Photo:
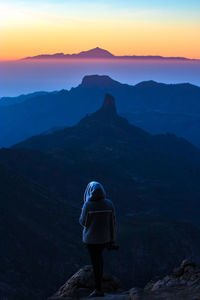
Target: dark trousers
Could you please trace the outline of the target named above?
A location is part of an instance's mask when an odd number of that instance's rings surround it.
[[[86,244],[90,255],[91,262],[93,266],[94,275],[95,283],[95,288],[99,290],[101,290],[102,279],[103,275],[103,250],[105,246],[105,244]]]

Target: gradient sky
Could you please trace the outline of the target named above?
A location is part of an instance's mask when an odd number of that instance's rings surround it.
[[[47,53],[51,54],[56,52],[75,53],[93,48],[97,46],[108,50],[116,55],[128,55],[132,54],[139,55],[183,56],[193,58],[200,58],[200,0],[176,0],[142,0],[138,1],[130,0],[103,0],[99,1],[91,0],[28,0],[24,1],[10,0],[0,0],[0,60],[7,60]]]

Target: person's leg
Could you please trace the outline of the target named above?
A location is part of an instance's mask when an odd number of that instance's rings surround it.
[[[96,251],[98,259],[98,267],[97,282],[97,287],[100,291],[102,287],[103,269],[103,252],[104,246],[103,244],[99,244],[96,249]]]
[[[101,289],[101,285],[103,277],[103,269],[104,265],[103,256],[103,250],[105,246],[106,245],[101,245],[101,247],[99,249],[99,261],[100,267],[99,265],[100,269],[100,276],[99,274],[100,282],[100,287]]]
[[[90,256],[93,267],[94,273],[95,283],[95,287],[97,290],[101,290],[101,286],[103,273],[103,258],[102,253],[104,248],[104,244],[87,244],[87,246]]]

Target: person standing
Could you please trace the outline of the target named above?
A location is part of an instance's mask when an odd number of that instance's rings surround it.
[[[112,201],[106,198],[106,194],[104,189],[102,185],[98,182],[92,180],[87,186],[84,193],[84,202],[79,220],[80,225],[83,226],[82,239],[83,243],[86,244],[87,249],[88,249],[91,261],[93,267],[95,283],[95,290],[88,297],[93,297],[104,296],[104,293],[102,289],[103,265],[103,251],[105,247],[109,247],[115,242],[116,236],[116,222],[115,209],[114,205]]]

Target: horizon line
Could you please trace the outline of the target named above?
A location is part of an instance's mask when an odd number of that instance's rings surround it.
[[[176,60],[174,59],[182,60],[180,59],[187,60],[200,60],[200,56],[199,58],[195,58],[180,56],[164,56],[157,54],[136,55],[135,54],[127,55],[126,54],[120,55],[116,55],[109,51],[103,48],[97,47],[86,50],[83,50],[79,52],[65,53],[63,52],[47,53],[44,54],[42,53],[31,56],[26,56],[21,58],[9,59],[1,59],[0,57],[0,62],[7,62],[25,60],[29,60],[33,59],[36,60],[38,56],[50,56],[49,59],[52,59],[52,56],[56,55],[56,54],[65,56],[70,55],[78,55],[82,53],[88,52],[92,50],[99,49],[105,51],[106,51],[112,55],[111,57],[92,57],[94,58],[86,57],[81,57],[83,58],[75,57],[69,57],[57,58],[58,60],[67,59],[85,59],[83,60],[90,59],[98,60],[105,59],[107,60],[112,59],[120,59],[124,58],[129,59],[133,59],[138,57],[142,59],[143,58],[149,58],[155,59],[153,58],[167,59],[171,59]],[[48,58],[38,58],[38,60],[42,60],[43,59],[48,60]]]

